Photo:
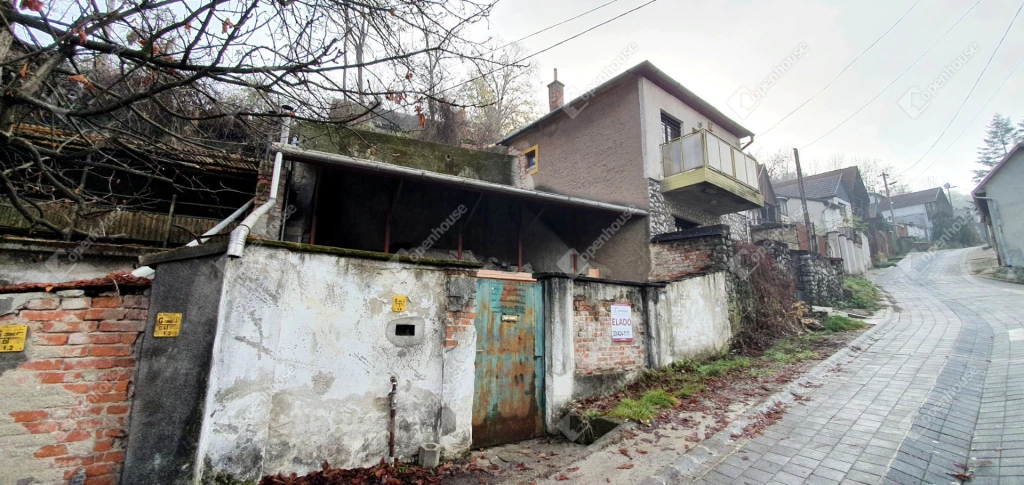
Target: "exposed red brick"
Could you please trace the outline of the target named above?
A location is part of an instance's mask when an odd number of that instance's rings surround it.
[[[93,308],[88,310],[84,314],[83,319],[92,321],[99,320],[119,320],[124,318],[126,310],[118,308]]]
[[[95,369],[107,369],[116,366],[116,359],[108,357],[103,357],[101,358],[92,358],[70,359],[64,361],[64,370],[70,370]]]
[[[69,338],[69,335],[56,334],[52,335],[48,334],[35,334],[33,337],[32,343],[36,345],[42,345],[46,346],[51,345],[62,345],[66,344]]]
[[[124,451],[110,451],[97,456],[97,463],[123,463],[125,456]]]
[[[112,439],[105,439],[103,440],[97,440],[94,445],[93,452],[105,452],[111,450],[113,446],[114,442]]]
[[[15,423],[33,422],[43,420],[49,418],[49,412],[42,410],[34,410],[30,411],[19,411],[8,413],[13,418]]]
[[[72,321],[81,321],[85,315],[86,311],[82,310],[46,310],[42,311],[30,310],[26,310],[19,313],[23,319],[31,321],[63,322]]]
[[[58,359],[47,359],[43,360],[35,360],[24,362],[18,366],[19,369],[28,370],[60,370],[62,367],[62,360]]]
[[[22,426],[32,434],[48,434],[59,430],[59,424],[55,421],[42,421],[36,422],[22,423]]]
[[[25,308],[29,310],[53,310],[58,308],[60,304],[60,300],[56,298],[43,298],[39,299],[31,300],[26,303]]]
[[[77,442],[86,440],[91,438],[92,434],[90,432],[83,430],[76,430],[65,433],[59,433],[56,435],[59,442],[63,443],[72,442]]]
[[[105,475],[103,476],[90,477],[86,479],[83,485],[115,485],[118,481],[118,475]]]
[[[91,347],[89,354],[90,356],[101,357],[119,357],[131,355],[131,348],[127,345],[100,345]]]
[[[61,444],[57,445],[47,445],[40,448],[33,456],[36,458],[46,458],[65,455],[67,454],[67,449],[65,445]]]
[[[87,477],[96,477],[100,476],[109,475],[112,471],[112,465],[109,463],[97,463],[85,467]]]
[[[119,333],[111,333],[102,332],[98,333],[83,333],[73,334],[68,337],[68,343],[73,345],[92,344],[110,344],[121,343],[123,335]]]
[[[130,406],[122,404],[114,405],[107,406],[106,411],[107,415],[123,415],[128,413],[130,409]]]
[[[122,305],[122,301],[120,297],[97,297],[92,299],[91,307],[96,308],[120,308]]]
[[[99,324],[99,330],[105,332],[140,332],[144,330],[145,326],[145,321],[104,321]]]
[[[65,473],[65,479],[70,480],[77,471],[77,468],[80,467],[93,464],[95,461],[95,456],[62,456],[54,459],[54,466],[60,468],[64,468],[75,467],[75,468]]]
[[[145,320],[148,318],[148,314],[147,310],[141,309],[131,309],[126,311],[124,318],[128,320]]]
[[[57,320],[53,321],[44,322],[42,329],[44,332],[55,333],[86,332],[94,331],[98,325],[94,322],[68,321],[62,321]]]
[[[131,309],[147,309],[149,300],[147,296],[141,295],[129,295],[123,297],[123,307]]]

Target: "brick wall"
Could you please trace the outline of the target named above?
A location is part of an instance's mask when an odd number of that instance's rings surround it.
[[[446,307],[445,326],[446,336],[444,344],[446,348],[457,347],[461,341],[465,341],[470,330],[475,328],[476,294],[476,279],[469,272],[454,270],[448,270],[447,295],[448,301]],[[466,344],[475,345],[475,340]]]
[[[668,281],[684,276],[727,270],[731,254],[731,245],[728,235],[715,234],[705,236],[691,237],[683,239],[665,240],[652,242],[650,246],[652,265],[650,279],[656,281]]]
[[[574,330],[575,374],[579,376],[615,372],[626,372],[644,368],[646,364],[646,337],[644,330],[641,296],[638,289],[609,284],[577,281],[574,287],[573,315],[574,321]],[[633,342],[616,342],[612,340],[611,329],[611,307],[613,303],[631,304],[633,308]]]
[[[110,291],[64,290],[54,294],[41,292],[0,295],[0,324],[28,324],[28,338],[23,352],[0,353],[0,440],[3,450],[0,454],[0,473],[3,483],[65,483],[81,472],[87,485],[117,484],[124,457],[124,447],[132,393],[131,382],[136,366],[136,343],[146,324],[148,299],[143,290],[131,290],[133,294],[120,294]]]

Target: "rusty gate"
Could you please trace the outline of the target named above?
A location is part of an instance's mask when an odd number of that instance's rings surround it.
[[[477,308],[475,322],[477,337],[475,368],[475,384],[472,439],[474,448],[512,442],[539,436],[544,432],[542,407],[543,403],[544,351],[541,284],[533,282],[505,281],[477,279]]]

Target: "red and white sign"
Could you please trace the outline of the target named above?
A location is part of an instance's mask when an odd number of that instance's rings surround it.
[[[632,308],[630,304],[613,304],[611,307],[611,320],[612,340],[618,342],[628,342],[633,341]]]

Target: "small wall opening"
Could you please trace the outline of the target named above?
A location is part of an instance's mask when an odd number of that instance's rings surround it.
[[[395,326],[395,336],[415,336],[415,325],[407,324],[399,324]]]

